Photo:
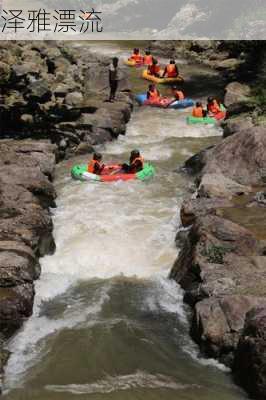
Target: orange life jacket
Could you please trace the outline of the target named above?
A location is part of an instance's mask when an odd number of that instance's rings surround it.
[[[149,66],[148,72],[152,75],[154,75],[159,74],[161,69],[160,70],[160,66],[156,65],[153,65]]]
[[[142,63],[143,61],[143,56],[142,58],[141,54],[133,54],[131,57],[132,61],[133,60],[137,63]]]
[[[142,166],[142,170],[144,166],[144,159],[141,155],[140,157],[136,157],[133,161],[132,160],[131,167],[134,167],[135,166],[137,161],[140,161]]]
[[[176,98],[176,99],[180,100],[184,100],[185,98],[184,93],[182,91],[176,90],[174,93],[174,94]]]
[[[215,100],[214,99],[213,103],[209,104],[208,105],[207,107],[209,112],[214,113],[212,114],[216,114],[220,112],[221,112],[221,110],[219,106],[217,101]]]
[[[152,65],[153,61],[153,59],[152,55],[145,55],[143,59],[143,63],[146,65]]]
[[[95,173],[94,170],[95,172],[95,168],[96,164],[100,169],[101,166],[99,162],[100,161],[95,160],[91,160],[89,164],[88,165],[87,171],[90,173]]]
[[[179,74],[177,74],[177,69],[175,64],[168,64],[166,67],[167,76],[170,78],[174,78],[175,77]]]
[[[159,99],[160,97],[158,90],[155,87],[154,91],[149,90],[149,100],[151,101],[155,101]]]
[[[193,109],[192,116],[198,118],[202,118],[204,116],[203,113],[203,108],[201,107],[194,107]]]

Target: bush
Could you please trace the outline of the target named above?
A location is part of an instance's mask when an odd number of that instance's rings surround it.
[[[216,245],[213,245],[203,250],[202,255],[206,257],[207,257],[209,263],[223,264],[224,262],[224,255],[230,250],[224,247]]]

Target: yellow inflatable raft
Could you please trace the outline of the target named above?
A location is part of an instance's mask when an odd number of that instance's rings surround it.
[[[179,76],[175,78],[159,78],[149,74],[148,71],[149,70],[144,70],[142,76],[142,78],[153,82],[157,84],[177,83],[185,82],[184,81],[184,79],[180,76]],[[163,74],[163,70],[161,70],[161,74]]]
[[[135,61],[130,59],[126,59],[125,61],[124,59],[124,64],[131,67],[135,67],[136,66],[136,62]]]

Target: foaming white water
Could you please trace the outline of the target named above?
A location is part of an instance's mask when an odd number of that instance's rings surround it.
[[[216,360],[212,358],[206,358],[202,357],[199,353],[199,349],[195,343],[188,339],[188,343],[187,344],[183,346],[183,351],[188,354],[189,354],[190,357],[204,366],[208,366],[216,368],[224,372],[230,372],[230,368],[226,367],[225,365]]]
[[[37,294],[34,305],[33,316],[25,323],[22,331],[11,340],[9,347],[12,353],[6,368],[5,375],[5,386],[7,391],[11,388],[23,386],[24,377],[29,369],[33,367],[36,363],[42,359],[48,350],[46,350],[46,340],[51,337],[55,340],[57,333],[64,329],[72,329],[76,328],[81,324],[86,322],[87,326],[93,326],[97,321],[97,317],[103,306],[109,299],[108,293],[111,286],[108,285],[103,287],[101,291],[92,300],[90,305],[81,303],[75,299],[68,306],[59,318],[50,318],[39,314],[41,303],[44,299],[37,290]]]
[[[183,302],[183,291],[180,287],[175,281],[171,280],[164,274],[157,274],[154,279],[154,283],[153,290],[151,290],[142,306],[142,310],[148,310],[152,312],[155,312],[159,310],[162,310],[168,313],[177,314],[179,318],[183,323],[187,324],[187,318]]]
[[[33,315],[24,325],[20,333],[10,342],[9,347],[12,352],[6,371],[6,388],[22,385],[25,374],[45,355],[47,339],[53,340],[60,331],[67,328],[74,329],[83,323],[94,324],[105,302],[109,301],[108,292],[110,287],[104,283],[102,291],[89,304],[80,304],[77,300],[57,318],[51,318],[42,315],[43,306],[49,301],[66,292],[70,287],[95,278],[105,280],[119,276],[153,280],[156,288],[148,294],[144,307],[152,311],[158,309],[164,310],[169,313],[177,313],[182,321],[186,321],[182,300],[182,292],[175,283],[167,280],[167,274],[176,256],[174,240],[178,218],[178,192],[180,199],[177,177],[164,163],[174,159],[176,153],[189,152],[185,147],[175,148],[170,141],[187,137],[207,137],[221,134],[218,128],[210,127],[188,127],[185,122],[186,113],[180,113],[170,109],[166,114],[164,110],[144,108],[133,115],[125,137],[121,137],[116,141],[107,145],[103,152],[107,161],[124,161],[132,148],[139,147],[145,158],[154,162],[157,172],[156,178],[149,182],[119,182],[111,184],[75,182],[64,173],[59,177],[57,207],[54,213],[54,233],[57,249],[53,256],[47,256],[42,259],[42,276],[36,284],[36,295]]]
[[[49,391],[64,393],[81,394],[104,393],[110,393],[116,391],[120,391],[140,388],[161,389],[183,390],[191,388],[201,388],[197,385],[185,385],[177,382],[173,379],[171,377],[160,374],[153,375],[142,371],[138,371],[134,374],[115,376],[116,377],[108,376],[106,378],[93,383],[87,384],[51,385],[47,385],[46,388]]]

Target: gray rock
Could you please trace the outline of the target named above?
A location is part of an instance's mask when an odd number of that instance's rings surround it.
[[[68,93],[65,98],[65,103],[70,106],[77,107],[83,106],[82,105],[83,101],[83,97],[82,93],[78,92],[71,92],[73,93]]]
[[[83,142],[79,144],[75,150],[75,154],[78,155],[88,154],[93,153],[94,149],[93,148],[89,143]]]
[[[11,73],[11,69],[9,64],[6,63],[1,61],[0,64],[0,84],[3,85],[7,84],[10,78]]]
[[[266,368],[266,305],[265,300],[259,304],[259,305],[247,313],[245,324],[237,349],[233,366],[233,372],[238,383],[244,387],[252,397],[262,400],[266,397],[266,376],[265,372]]]
[[[231,199],[237,195],[247,194],[251,192],[251,188],[247,186],[242,185],[223,175],[218,173],[210,174],[207,173],[203,175],[198,191],[199,197],[205,197],[209,198],[216,197],[220,198]]]
[[[52,95],[48,82],[44,80],[38,80],[31,82],[27,87],[28,90],[27,97],[29,100],[43,103],[48,101],[51,99]]]
[[[232,82],[226,86],[226,92],[224,102],[226,107],[227,107],[234,103],[239,103],[244,102],[249,100],[249,97],[251,93],[250,87],[248,85],[239,83],[240,82]]]
[[[251,129],[254,125],[252,121],[252,118],[248,116],[244,116],[240,115],[239,117],[235,117],[230,119],[228,119],[222,124],[224,131],[223,136],[226,137],[230,136],[235,133],[237,133],[243,130]]]

